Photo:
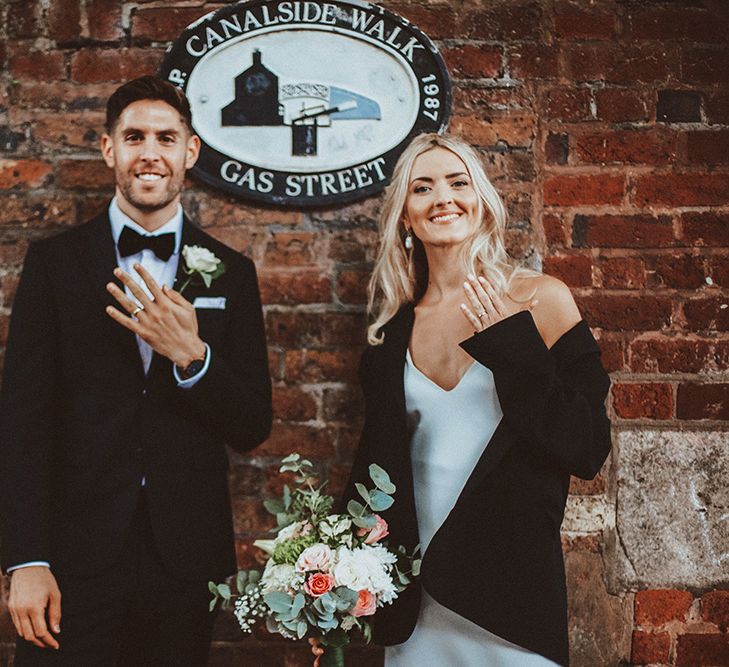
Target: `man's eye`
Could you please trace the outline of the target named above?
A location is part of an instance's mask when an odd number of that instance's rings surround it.
[[[173,143],[174,141],[174,137],[168,135],[161,137],[162,144],[163,143]]]
[[[128,134],[130,135],[126,135],[125,139],[128,141],[137,141],[141,139],[141,136],[138,134]]]

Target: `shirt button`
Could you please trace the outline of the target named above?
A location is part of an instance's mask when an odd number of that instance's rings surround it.
[[[142,395],[146,397],[148,394],[147,389],[143,389],[142,391]]]

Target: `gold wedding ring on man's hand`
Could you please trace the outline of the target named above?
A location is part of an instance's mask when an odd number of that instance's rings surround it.
[[[480,320],[487,314],[485,310],[477,314],[478,319]]]
[[[131,317],[135,317],[141,312],[145,309],[144,308],[143,306],[138,306],[130,313]]]

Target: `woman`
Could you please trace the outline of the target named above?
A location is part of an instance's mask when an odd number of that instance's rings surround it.
[[[360,369],[366,407],[363,433],[346,497],[354,497],[354,482],[367,480],[367,468],[372,461],[387,469],[397,487],[394,506],[382,515],[389,524],[391,542],[412,548],[419,543],[424,554],[421,579],[375,617],[375,640],[386,645],[386,667],[433,665],[475,665],[533,667],[568,663],[565,581],[559,532],[571,474],[590,479],[596,475],[610,450],[610,429],[603,404],[610,382],[600,363],[599,350],[570,293],[561,281],[514,265],[504,249],[505,212],[501,200],[486,177],[475,150],[457,138],[429,134],[416,137],[400,157],[385,197],[381,221],[382,242],[370,287],[369,308],[374,317]]]

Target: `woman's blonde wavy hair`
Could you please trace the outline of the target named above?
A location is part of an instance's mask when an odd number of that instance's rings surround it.
[[[403,219],[413,165],[418,156],[436,147],[447,149],[459,157],[464,163],[478,197],[478,216],[482,223],[464,246],[462,257],[464,275],[484,275],[500,295],[507,293],[513,278],[520,273],[535,275],[534,271],[518,266],[507,253],[504,240],[507,216],[502,200],[486,175],[480,157],[468,143],[454,136],[430,133],[416,136],[400,156],[395,166],[390,184],[386,189],[379,222],[380,232],[380,244],[374,269],[368,287],[368,313],[372,322],[369,326],[367,338],[370,345],[380,345],[384,339],[382,328],[404,304],[417,301],[424,294],[428,280],[428,268],[423,244],[413,235],[413,247],[409,252],[405,247],[404,241],[407,231]]]

